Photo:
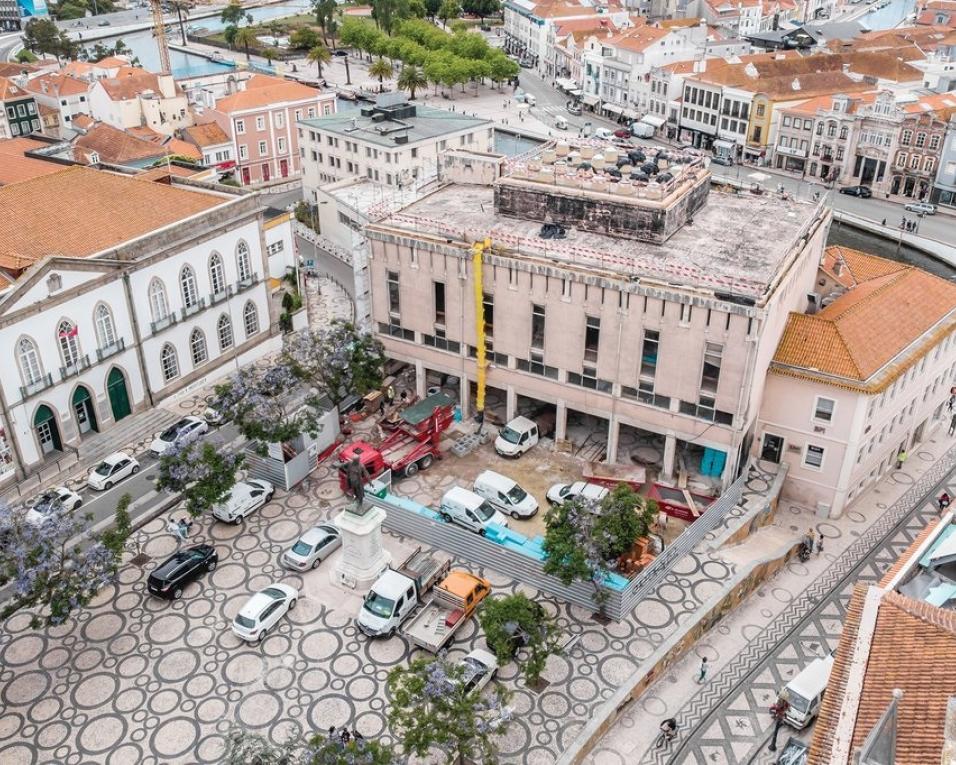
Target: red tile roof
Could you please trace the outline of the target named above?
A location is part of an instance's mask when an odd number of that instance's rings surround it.
[[[37,94],[47,94],[58,97],[85,94],[89,91],[91,85],[87,81],[67,75],[52,73],[36,77],[28,81],[25,87],[30,91]]]
[[[183,134],[185,139],[190,141],[197,146],[204,147],[225,144],[231,142],[228,136],[222,129],[218,123],[214,122],[204,123],[205,124],[194,125],[183,130]]]
[[[217,111],[225,113],[276,106],[283,103],[317,98],[321,91],[293,81],[258,74],[246,81],[246,89],[218,100],[215,107]]]
[[[167,151],[163,146],[104,123],[97,123],[83,134],[76,137],[73,142],[74,147],[83,150],[80,154],[88,159],[90,152],[96,152],[101,162],[112,164],[123,164],[166,156]]]
[[[25,156],[26,152],[48,146],[46,142],[40,141],[27,137],[19,137],[0,141],[0,185],[6,185],[45,175],[63,171],[67,166],[50,161]]]
[[[31,97],[31,94],[26,91],[11,80],[11,79],[4,77],[0,77],[0,102],[4,102],[10,100],[16,100]]]

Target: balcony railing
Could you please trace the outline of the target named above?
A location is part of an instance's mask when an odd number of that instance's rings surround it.
[[[205,307],[205,298],[199,298],[197,302],[182,308],[180,314],[183,321],[189,316],[199,312]]]
[[[98,361],[101,361],[109,357],[122,352],[125,348],[125,338],[119,338],[112,343],[97,349],[96,353]]]
[[[175,324],[177,320],[175,314],[171,313],[166,316],[156,321],[150,322],[151,333],[155,334]]]
[[[20,390],[21,398],[24,399],[41,391],[53,385],[52,374],[47,373],[37,380],[24,386],[20,386]]]
[[[65,365],[60,367],[60,376],[62,380],[78,374],[91,365],[90,364],[89,355],[84,355],[78,358],[74,363]]]
[[[259,274],[254,274],[246,279],[237,281],[234,287],[234,293],[237,294],[246,290],[256,285],[259,281]]]
[[[232,285],[228,285],[223,291],[215,293],[211,293],[209,297],[209,305],[214,305],[226,299],[232,294],[234,289]]]

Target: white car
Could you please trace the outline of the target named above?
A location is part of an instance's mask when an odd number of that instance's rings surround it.
[[[554,505],[559,505],[571,499],[580,499],[586,502],[599,502],[610,493],[608,489],[600,485],[581,481],[570,484],[555,484],[547,491],[547,500]]]
[[[914,203],[906,204],[903,208],[907,211],[916,213],[920,215],[936,215],[936,206],[929,203],[917,202],[919,203]]]
[[[271,628],[278,622],[281,617],[294,608],[298,597],[298,591],[290,586],[279,583],[273,583],[250,598],[240,610],[232,624],[232,631],[238,638],[250,642],[263,639]]]
[[[155,437],[150,446],[150,452],[157,456],[161,456],[172,447],[180,445],[191,439],[199,436],[208,432],[209,426],[204,419],[193,416],[186,416],[164,430]]]
[[[499,667],[497,659],[494,654],[482,649],[474,649],[463,658],[458,664],[463,667],[462,680],[466,693],[475,692],[480,693],[495,675]]]
[[[80,507],[83,503],[82,496],[63,486],[52,488],[40,495],[32,506],[27,510],[26,517],[27,522],[37,526],[42,525],[52,512],[61,508],[67,511],[72,511]]]
[[[101,491],[108,490],[123,479],[139,472],[140,468],[139,462],[124,452],[117,452],[107,456],[101,463],[88,474],[87,483],[91,488]]]
[[[239,482],[232,488],[229,497],[222,503],[214,508],[212,514],[216,519],[226,522],[239,523],[251,513],[266,504],[272,497],[274,493],[274,488],[272,484],[266,481],[258,479],[251,479]]]
[[[291,548],[285,551],[280,560],[281,564],[293,570],[304,571],[310,568],[316,568],[335,550],[341,546],[341,535],[339,529],[330,524],[322,524],[311,528],[302,535]]]

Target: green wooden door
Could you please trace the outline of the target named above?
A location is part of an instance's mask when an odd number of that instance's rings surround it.
[[[62,444],[56,419],[51,409],[47,405],[42,405],[37,408],[34,418],[34,426],[40,446],[42,454],[46,455],[54,451],[62,451]]]
[[[114,421],[119,421],[130,414],[131,410],[128,391],[124,375],[118,368],[114,368],[109,374],[107,384],[107,389]]]
[[[78,386],[73,395],[72,404],[79,432],[82,435],[88,432],[98,430],[94,407],[92,399],[88,389],[83,386]]]

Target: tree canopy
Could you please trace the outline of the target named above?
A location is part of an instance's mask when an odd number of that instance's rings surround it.
[[[495,654],[500,663],[505,664],[515,659],[520,649],[524,649],[519,665],[529,686],[537,685],[545,668],[548,656],[558,652],[559,631],[556,623],[540,604],[520,592],[512,595],[488,597],[481,605],[478,617],[488,645]]]
[[[160,458],[157,488],[182,494],[186,503],[186,508],[191,516],[198,517],[226,500],[236,482],[236,475],[243,462],[243,454],[225,451],[210,443],[193,439],[169,448]]]

